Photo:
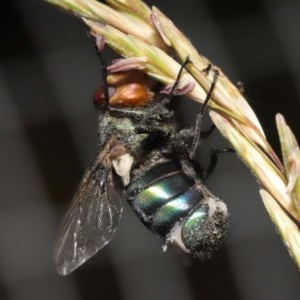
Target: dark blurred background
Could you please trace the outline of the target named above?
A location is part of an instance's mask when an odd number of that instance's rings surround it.
[[[257,183],[237,157],[231,154],[221,157],[215,172],[206,183],[214,193],[225,200],[231,212],[231,227],[229,239],[224,248],[210,261],[200,262],[181,255],[173,250],[162,254],[160,241],[144,228],[127,206],[114,240],[96,256],[68,277],[61,277],[55,271],[52,258],[52,247],[56,232],[83,173],[96,152],[96,116],[91,102],[92,96],[100,80],[100,65],[94,50],[86,34],[86,29],[78,19],[40,0],[1,0],[0,36],[1,40],[0,55],[0,164],[1,168],[0,195],[0,300],[139,299],[200,299],[204,300],[231,299],[287,299],[291,300],[300,298],[299,273],[269,219],[259,196]],[[242,81],[246,88],[245,94],[258,116],[272,145],[278,150],[274,116],[278,111],[283,114],[296,135],[300,139],[299,112],[300,100],[300,0],[252,0],[246,1],[186,0],[182,1],[150,1],[165,12],[188,36],[199,51],[225,72],[233,82]],[[199,104],[184,99],[179,108],[184,125],[191,125],[194,114],[200,109]],[[222,147],[228,145],[216,131],[207,141],[206,146]],[[205,164],[208,159],[205,153],[198,158]]]

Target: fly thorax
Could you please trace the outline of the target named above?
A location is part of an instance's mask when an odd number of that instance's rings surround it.
[[[99,132],[103,131],[108,132],[112,134],[117,133],[130,134],[134,133],[134,130],[135,126],[132,120],[132,119],[125,117],[115,117],[110,114],[110,113],[106,112],[103,116],[102,113],[99,117]]]

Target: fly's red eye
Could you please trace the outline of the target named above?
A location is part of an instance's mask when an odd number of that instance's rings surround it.
[[[105,87],[101,86],[100,87],[99,86],[94,94],[93,98],[93,102],[95,106],[102,106],[105,102],[106,101],[105,96],[104,88]]]
[[[104,105],[107,101],[105,94],[105,89],[107,88],[103,86],[99,86],[101,87],[98,87],[95,93],[94,92],[93,102],[95,106],[100,106]],[[108,90],[108,95],[109,99],[115,92],[117,90],[113,87],[110,87],[109,85]]]

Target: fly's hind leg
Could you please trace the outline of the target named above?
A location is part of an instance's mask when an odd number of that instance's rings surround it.
[[[211,151],[210,158],[210,162],[208,167],[203,173],[202,178],[204,179],[208,177],[212,174],[216,167],[218,160],[218,158],[220,154],[229,153],[235,153],[235,150],[231,148],[212,148]]]
[[[183,166],[184,165],[188,166],[188,161],[191,160],[189,155],[190,153],[190,140],[193,139],[195,133],[193,128],[188,129],[184,129],[180,131],[174,136],[170,139],[170,143],[172,150],[176,155],[179,160],[184,162]],[[210,161],[208,166],[206,170],[203,168],[199,162],[195,162],[197,166],[197,174],[203,179],[207,178],[212,174],[216,167],[218,160],[219,155],[225,153],[235,153],[234,149],[228,147],[226,148],[212,148],[210,155]],[[208,130],[200,132],[200,136],[204,138],[208,136],[215,129],[215,125]],[[187,170],[189,168],[184,168]],[[186,172],[189,173],[190,171]]]

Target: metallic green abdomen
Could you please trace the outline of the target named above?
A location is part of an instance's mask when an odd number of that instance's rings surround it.
[[[128,200],[136,213],[144,224],[152,231],[169,243],[179,239],[177,242],[184,251],[192,253],[197,256],[204,257],[210,256],[211,252],[219,245],[226,235],[228,224],[228,218],[226,205],[220,200],[212,195],[199,180],[192,179],[184,173],[179,163],[172,161],[161,162],[134,177],[131,182],[126,191]]]

